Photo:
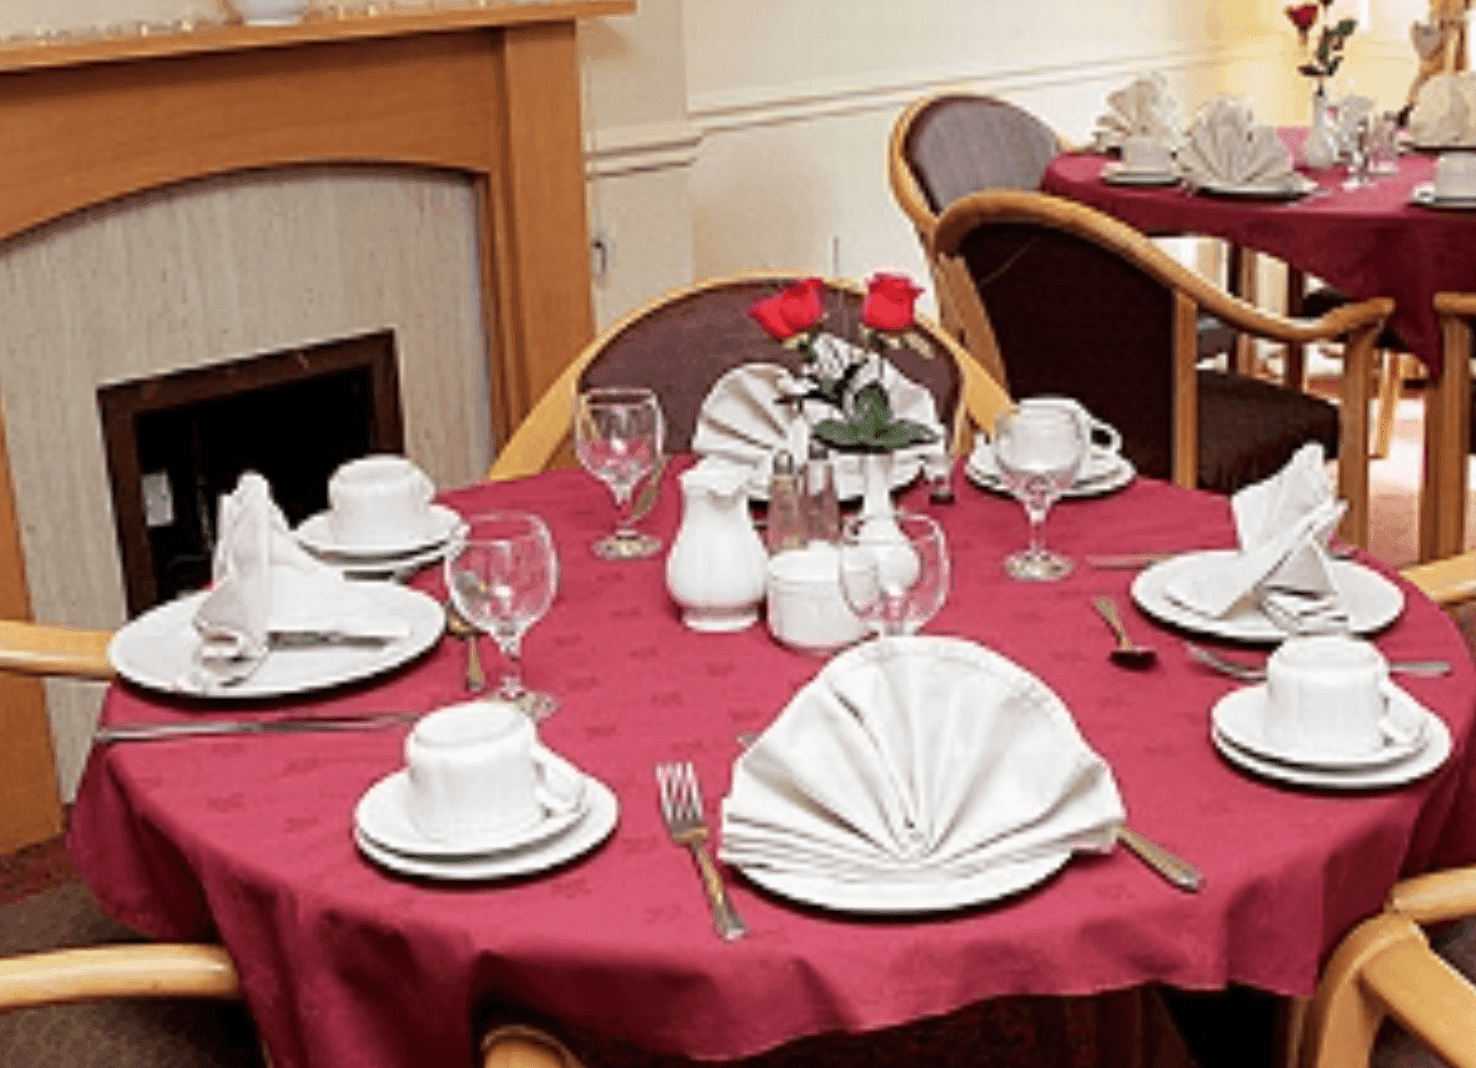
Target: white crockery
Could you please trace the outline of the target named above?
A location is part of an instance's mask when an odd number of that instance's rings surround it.
[[[1082,435],[1094,452],[1115,455],[1121,452],[1121,435],[1113,426],[1095,417],[1078,401],[1073,398],[1050,395],[1041,395],[1024,398],[1016,405],[1023,409],[1056,409],[1066,411],[1075,417],[1081,425]]]
[[[361,547],[422,543],[430,534],[433,526],[430,508],[434,487],[429,478],[414,464],[403,456],[376,454],[349,461],[335,471],[328,483],[329,510],[328,525],[334,541],[342,549]]]
[[[1434,170],[1435,174],[1434,189],[1437,198],[1467,198],[1476,197],[1476,152],[1444,152],[1437,158]]]
[[[1143,135],[1131,135],[1122,140],[1122,160],[1127,169],[1142,172],[1163,172],[1170,168],[1172,157],[1170,147],[1157,138]]]
[[[230,2],[245,23],[249,25],[290,25],[300,21],[309,4],[309,0],[230,0]]]
[[[408,771],[407,807],[412,824],[426,839],[469,850],[518,835],[545,818],[546,812],[562,812],[578,803],[578,792],[568,784],[558,783],[546,751],[535,745],[536,734],[532,721],[508,701],[482,700],[451,706],[424,716],[406,739],[405,749]]]
[[[1418,725],[1395,713],[1405,706],[1396,704],[1385,658],[1371,643],[1339,633],[1288,638],[1270,657],[1267,664],[1267,706],[1264,727],[1268,742],[1282,749],[1327,754],[1331,756],[1353,756],[1377,752],[1389,741],[1407,744]]]
[[[820,653],[829,652],[853,643],[865,635],[867,629],[847,605],[840,584],[838,551],[834,545],[811,544],[803,549],[781,553],[770,559],[767,574],[767,617],[769,629],[780,642],[803,651]]]

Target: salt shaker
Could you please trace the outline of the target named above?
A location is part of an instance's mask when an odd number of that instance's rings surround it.
[[[821,442],[811,440],[804,478],[804,506],[807,542],[837,544],[840,539],[840,516],[833,462]]]
[[[806,546],[806,525],[803,502],[804,494],[804,475],[796,469],[794,459],[788,451],[782,449],[775,452],[770,480],[767,516],[767,545],[770,555]]]

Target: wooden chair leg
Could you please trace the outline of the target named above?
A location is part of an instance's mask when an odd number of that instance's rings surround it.
[[[1380,459],[1387,457],[1391,444],[1398,403],[1402,393],[1403,375],[1403,354],[1382,349],[1377,355],[1378,374],[1376,424],[1370,456]]]

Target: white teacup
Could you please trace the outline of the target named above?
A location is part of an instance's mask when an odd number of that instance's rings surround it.
[[[1144,135],[1131,135],[1123,139],[1121,148],[1123,165],[1127,170],[1157,173],[1166,172],[1171,168],[1172,156],[1170,147],[1157,138]]]
[[[577,804],[581,785],[567,774],[567,768],[536,743],[534,723],[511,703],[495,700],[479,700],[443,708],[421,718],[404,743],[408,770],[408,816],[418,831],[432,841],[469,848],[493,846],[536,825],[550,812],[565,812]]]
[[[778,554],[770,559],[767,572],[767,620],[770,631],[781,642],[804,651],[822,653],[836,650],[859,640],[866,634],[866,627],[846,603],[839,581],[839,554],[835,546],[821,543]]]
[[[1375,646],[1363,640],[1339,633],[1288,638],[1267,661],[1267,706],[1264,723],[1266,740],[1281,749],[1330,757],[1354,757],[1371,753],[1388,743],[1411,741],[1418,729],[1418,716],[1401,703],[1389,676],[1387,661]]]
[[[1476,152],[1444,152],[1437,158],[1435,166],[1435,193],[1437,197],[1476,198]]]
[[[1067,397],[1047,395],[1039,395],[1025,398],[1017,402],[1017,406],[1023,408],[1054,408],[1068,411],[1073,414],[1081,425],[1084,437],[1093,448],[1118,456],[1121,449],[1121,435],[1113,426],[1095,417],[1077,400]],[[1084,462],[1081,471],[1082,477],[1090,474],[1090,462]]]
[[[328,525],[334,541],[344,547],[392,546],[412,546],[432,535],[430,504],[435,489],[430,480],[414,463],[400,455],[376,454],[349,461],[335,471],[328,483],[329,510]]]

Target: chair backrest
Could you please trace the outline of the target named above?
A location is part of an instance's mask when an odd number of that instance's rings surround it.
[[[689,451],[703,399],[722,375],[743,363],[777,363],[796,371],[802,356],[774,342],[748,312],[750,305],[804,276],[797,272],[752,274],[706,281],[659,297],[606,329],[580,354],[501,449],[489,475],[494,480],[521,476],[544,468],[568,436],[573,396],[583,388],[613,385],[646,385],[658,391],[666,419],[668,452]],[[931,392],[943,426],[953,429],[962,408],[988,416],[1008,401],[1000,388],[972,363],[966,350],[933,323],[920,316],[913,334],[930,355],[925,356],[904,345],[887,356],[898,371]],[[827,330],[853,338],[864,293],[859,286],[830,280],[826,284]]]
[[[907,108],[894,125],[890,150],[890,171],[894,195],[921,232],[952,203],[971,193],[994,188],[1037,189],[1049,163],[1062,148],[1058,137],[1043,121],[1016,105],[985,95],[950,92],[924,98]]]

